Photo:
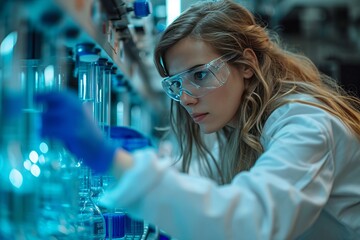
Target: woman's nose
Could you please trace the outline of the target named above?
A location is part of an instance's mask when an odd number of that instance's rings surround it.
[[[194,97],[187,93],[185,92],[187,91],[182,91],[181,95],[180,96],[180,101],[181,105],[186,106],[196,104],[198,101],[198,99]]]

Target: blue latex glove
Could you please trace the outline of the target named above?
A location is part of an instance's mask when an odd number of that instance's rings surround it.
[[[116,146],[106,139],[103,133],[95,122],[91,113],[74,93],[64,91],[62,92],[54,92],[42,93],[35,96],[35,101],[43,104],[44,108],[42,115],[42,124],[41,135],[46,138],[56,139],[61,141],[67,149],[80,159],[97,173],[105,173],[111,166],[116,148]]]
[[[152,146],[152,144],[149,138],[148,138],[138,131],[132,128],[119,126],[114,126],[110,127],[110,137],[115,145],[120,147],[124,149],[129,152],[132,152],[138,149],[144,148],[145,147]]]

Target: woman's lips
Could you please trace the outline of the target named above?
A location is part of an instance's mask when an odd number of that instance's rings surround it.
[[[198,114],[193,114],[191,115],[194,121],[194,122],[199,123],[204,120],[204,119],[207,115],[209,113],[202,113]]]

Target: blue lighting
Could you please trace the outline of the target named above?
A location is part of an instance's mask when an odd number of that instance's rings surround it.
[[[45,86],[48,87],[52,87],[52,86],[54,82],[55,73],[54,72],[54,66],[52,65],[50,65],[46,67],[44,71],[45,82]]]
[[[38,165],[34,164],[33,164],[30,171],[31,171],[32,174],[36,177],[38,177],[39,176],[41,171]]]
[[[29,155],[29,159],[34,163],[37,163],[39,159],[39,156],[37,152],[35,151],[31,151]]]
[[[0,54],[2,55],[6,55],[12,53],[15,45],[16,45],[17,41],[17,32],[12,32],[8,34],[1,43],[0,48]]]
[[[17,187],[15,188],[20,188],[22,186],[23,182],[23,177],[21,173],[16,169],[12,169],[9,175],[9,179],[13,186]]]
[[[41,152],[45,154],[47,153],[49,149],[47,144],[44,142],[40,143],[40,146],[39,147]]]

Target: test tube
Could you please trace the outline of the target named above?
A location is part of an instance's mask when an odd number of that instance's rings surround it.
[[[95,63],[99,60],[99,56],[94,44],[90,43],[83,43],[76,45],[76,57],[78,80],[79,81],[78,88],[78,94],[81,101],[89,107],[95,118],[95,93],[96,95],[95,86],[96,88],[95,82],[96,78],[95,77]]]
[[[109,127],[111,122],[111,87],[112,75],[112,71],[113,63],[112,63],[108,61],[105,67],[105,71],[103,89],[103,100],[102,98],[103,104],[103,122],[105,127]]]
[[[101,129],[105,132],[105,127],[106,125],[104,121],[105,118],[104,113],[105,112],[104,107],[104,99],[106,86],[106,75],[107,59],[105,58],[99,58],[99,59],[95,64],[95,74],[96,78],[95,83],[95,109],[94,111],[95,115],[95,119],[99,125]]]

